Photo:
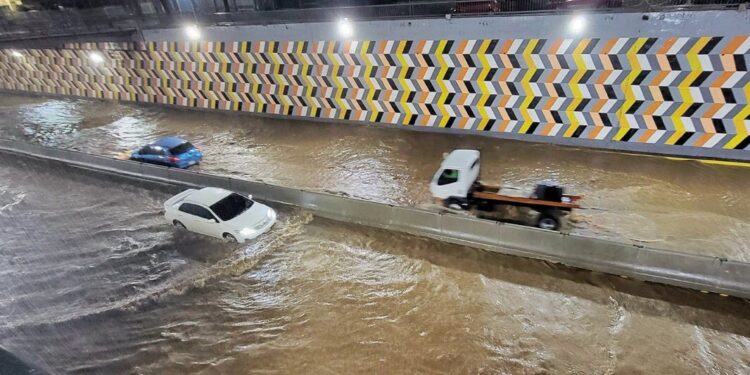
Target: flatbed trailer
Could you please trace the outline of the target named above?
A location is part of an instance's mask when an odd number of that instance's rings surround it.
[[[574,209],[581,208],[578,202],[583,198],[578,195],[564,194],[562,188],[554,185],[546,184],[538,184],[535,192],[527,196],[519,196],[500,194],[501,187],[482,183],[479,179],[479,151],[473,150],[455,150],[446,157],[433,178],[430,189],[434,197],[446,207],[453,207],[468,210],[475,209],[482,213],[499,213],[499,206],[509,206],[526,208],[538,212],[536,226],[545,229],[556,230],[560,228],[562,216]]]
[[[570,211],[573,209],[582,207],[577,202],[584,197],[578,195],[562,194],[562,201],[555,201],[539,199],[532,197],[511,196],[498,193],[502,187],[499,186],[480,184],[478,188],[471,193],[473,200],[478,201],[484,200],[503,204],[533,208],[553,208],[565,211]]]
[[[574,209],[581,208],[578,202],[583,197],[578,195],[562,194],[560,201],[540,199],[533,196],[528,197],[507,195],[498,193],[502,187],[478,183],[476,187],[470,193],[470,198],[467,202],[480,211],[491,212],[497,211],[497,205],[501,205],[526,208],[538,212],[539,216],[536,222],[537,226],[544,229],[550,229],[554,230],[559,229],[563,215],[570,212]]]

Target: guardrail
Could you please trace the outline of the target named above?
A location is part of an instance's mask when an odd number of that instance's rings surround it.
[[[214,186],[252,195],[258,199],[296,206],[309,210],[322,217],[417,235],[505,254],[527,257],[563,264],[574,267],[698,290],[714,292],[744,298],[750,298],[750,263],[639,246],[515,225],[450,214],[437,213],[415,208],[401,207],[352,198],[279,186],[258,182],[121,160],[74,151],[41,146],[18,141],[0,140],[0,152],[24,155],[31,157],[57,161],[83,168],[135,178],[193,187]]]

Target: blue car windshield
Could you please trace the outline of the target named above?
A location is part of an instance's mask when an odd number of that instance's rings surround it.
[[[193,149],[195,147],[189,142],[185,142],[181,144],[170,149],[171,154],[174,155],[179,155],[189,151]]]
[[[223,221],[230,220],[244,212],[254,204],[254,201],[235,193],[233,193],[210,206],[211,210]]]

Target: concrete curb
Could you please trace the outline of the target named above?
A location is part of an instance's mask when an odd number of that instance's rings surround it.
[[[357,199],[278,186],[257,182],[120,160],[94,155],[31,144],[23,142],[0,139],[0,152],[62,162],[74,166],[136,178],[187,186],[217,186],[253,195],[259,199],[297,206],[313,211],[318,216],[427,237],[495,252],[543,260],[580,268],[675,286],[730,295],[750,299],[750,263],[626,244],[612,241],[562,233],[450,214],[442,214],[414,208],[399,207]]]

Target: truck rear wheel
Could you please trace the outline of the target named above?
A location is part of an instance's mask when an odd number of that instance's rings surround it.
[[[552,215],[546,214],[540,214],[536,224],[537,227],[542,229],[549,230],[558,230],[560,227],[560,222],[559,218]]]

